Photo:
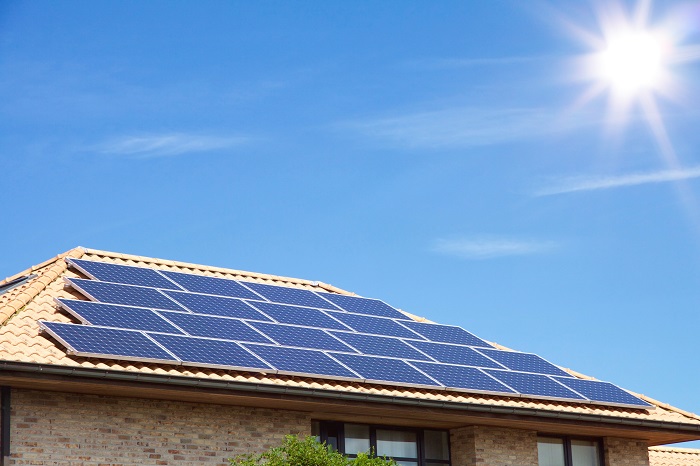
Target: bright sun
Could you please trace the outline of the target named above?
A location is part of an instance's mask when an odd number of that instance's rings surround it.
[[[660,80],[663,70],[663,51],[660,39],[649,31],[635,31],[621,34],[610,38],[607,42],[607,47],[599,55],[599,63],[598,63],[600,78],[610,86],[615,92],[629,95],[648,90],[652,90],[660,84]]]

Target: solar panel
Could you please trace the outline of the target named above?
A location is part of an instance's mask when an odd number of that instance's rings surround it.
[[[456,364],[467,366],[490,368],[505,368],[492,360],[484,356],[473,349],[466,346],[418,341],[406,341],[411,345],[436,360],[443,363]]]
[[[262,298],[234,280],[216,277],[168,271],[162,271],[162,273],[185,289],[192,292],[223,296],[250,299],[260,299]]]
[[[158,334],[151,334],[151,337],[189,365],[213,366],[218,367],[234,368],[246,370],[270,370],[269,366],[234,342],[193,337]]]
[[[289,325],[267,323],[251,322],[250,325],[254,327],[276,342],[282,345],[326,350],[356,352],[351,348],[344,344],[321,329],[308,328]]]
[[[252,305],[269,316],[277,322],[304,326],[320,328],[343,330],[348,330],[350,329],[338,321],[332,318],[320,310],[295,306],[262,302],[256,302],[250,301]]]
[[[108,358],[158,362],[174,363],[179,361],[160,347],[141,332],[130,330],[113,329],[100,327],[62,323],[39,321],[39,325],[65,346],[78,355]]]
[[[239,320],[235,319],[183,313],[161,311],[161,315],[190,335],[194,336],[241,341],[267,343],[271,343],[271,341],[258,332]]]
[[[405,315],[382,301],[375,299],[335,294],[319,292],[315,292],[320,296],[330,301],[345,311],[361,314],[400,319],[410,319]]]
[[[647,408],[652,406],[652,405],[634,396],[611,383],[598,381],[559,377],[553,377],[559,382],[574,390],[592,401],[596,401],[609,404]]]
[[[492,345],[484,341],[467,331],[459,327],[446,325],[409,321],[402,322],[400,323],[431,341],[437,342],[458,344],[471,346],[492,348]]]
[[[434,363],[416,362],[411,362],[411,364],[442,384],[448,388],[464,389],[487,392],[514,393],[513,390],[476,368]]]
[[[334,335],[349,345],[355,348],[365,354],[383,356],[402,359],[431,360],[430,358],[411,347],[401,340],[394,338],[353,333],[339,332],[330,332]]]
[[[105,303],[116,304],[121,304],[147,308],[173,310],[185,310],[166,296],[155,289],[136,286],[108,283],[91,280],[68,278],[68,282],[79,291],[93,300]]]
[[[60,305],[65,309],[84,323],[108,327],[169,333],[181,334],[182,332],[162,318],[153,311],[146,309],[84,301],[63,299],[59,299]]]
[[[483,370],[493,376],[518,392],[522,394],[559,399],[567,399],[582,400],[585,399],[547,376],[538,374],[526,373],[488,369]]]
[[[277,369],[281,371],[304,374],[314,374],[346,378],[358,378],[355,374],[350,371],[321,351],[251,344],[245,344],[245,346]]]
[[[424,385],[439,386],[438,383],[421,373],[402,360],[340,353],[331,353],[332,356],[354,371],[361,375],[362,378],[370,380],[396,382],[414,385]]]
[[[363,315],[329,311],[328,314],[337,319],[358,332],[379,335],[419,339],[422,337],[402,326],[397,322],[390,319]]]
[[[270,319],[251,306],[241,299],[183,292],[169,291],[162,292],[176,301],[189,310],[195,313],[227,317],[232,317],[255,320],[270,321]]]
[[[158,288],[179,290],[180,288],[176,284],[169,280],[154,269],[124,265],[76,259],[68,259],[68,261],[84,273],[92,278],[103,281],[131,285],[135,285]]]
[[[570,377],[570,375],[542,358],[534,354],[509,351],[505,351],[493,349],[480,349],[478,351],[495,360],[506,367],[515,371],[529,372],[542,374],[555,375]]]
[[[272,302],[295,305],[305,307],[312,307],[316,308],[338,310],[336,306],[321,298],[311,291],[303,289],[277,286],[265,284],[248,282],[243,282],[246,287],[250,288],[254,291]]]

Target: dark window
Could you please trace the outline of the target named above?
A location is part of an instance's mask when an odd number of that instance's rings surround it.
[[[355,457],[357,453],[373,451],[379,456],[392,457],[400,466],[437,466],[450,465],[449,443],[449,432],[440,430],[420,429],[361,424],[320,421],[312,421],[312,434],[335,449],[350,457]]]
[[[558,437],[538,436],[538,450],[539,466],[601,466],[603,463],[601,456],[602,450],[600,447],[600,441],[595,439],[581,439],[565,437]]]

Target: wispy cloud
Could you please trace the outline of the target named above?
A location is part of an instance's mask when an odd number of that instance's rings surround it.
[[[113,139],[97,145],[93,148],[100,152],[106,154],[127,155],[147,158],[152,157],[174,156],[189,153],[214,151],[239,146],[249,141],[249,138],[242,136],[233,136],[227,137],[202,135],[183,133],[168,133],[166,134],[156,134],[132,136],[126,136]]]
[[[468,237],[448,239],[437,239],[434,243],[432,249],[435,252],[464,259],[476,260],[489,259],[507,256],[516,256],[540,254],[550,252],[560,247],[557,243],[550,241],[540,241],[488,236],[482,236],[480,237]]]
[[[587,125],[593,122],[588,118],[577,118],[576,121],[564,119],[554,111],[540,108],[499,108],[460,107],[434,111],[419,112],[381,118],[371,118],[359,121],[347,122],[340,126],[352,129],[372,138],[383,140],[390,144],[413,149],[486,146],[554,134],[574,127]]]
[[[700,177],[700,166],[696,166],[679,169],[673,169],[642,173],[633,173],[621,175],[607,176],[583,176],[567,177],[561,178],[551,185],[540,189],[532,193],[536,196],[546,196],[585,191],[603,190],[647,184],[653,184],[669,182]]]

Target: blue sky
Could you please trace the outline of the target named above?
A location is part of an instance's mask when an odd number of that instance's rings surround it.
[[[582,37],[601,35],[602,5],[582,2],[523,2],[499,0],[487,2],[25,2],[5,1],[0,6],[0,160],[1,164],[0,277],[8,276],[78,245],[87,247],[324,281],[440,322],[460,325],[480,336],[698,413],[700,300],[700,111],[700,1],[651,3],[649,22],[668,28],[686,57],[669,65],[673,92],[654,94],[656,124],[635,100],[623,116],[612,114],[607,90],[586,101],[591,84],[578,59],[595,51]],[[627,2],[620,10],[631,13],[637,5]]]

